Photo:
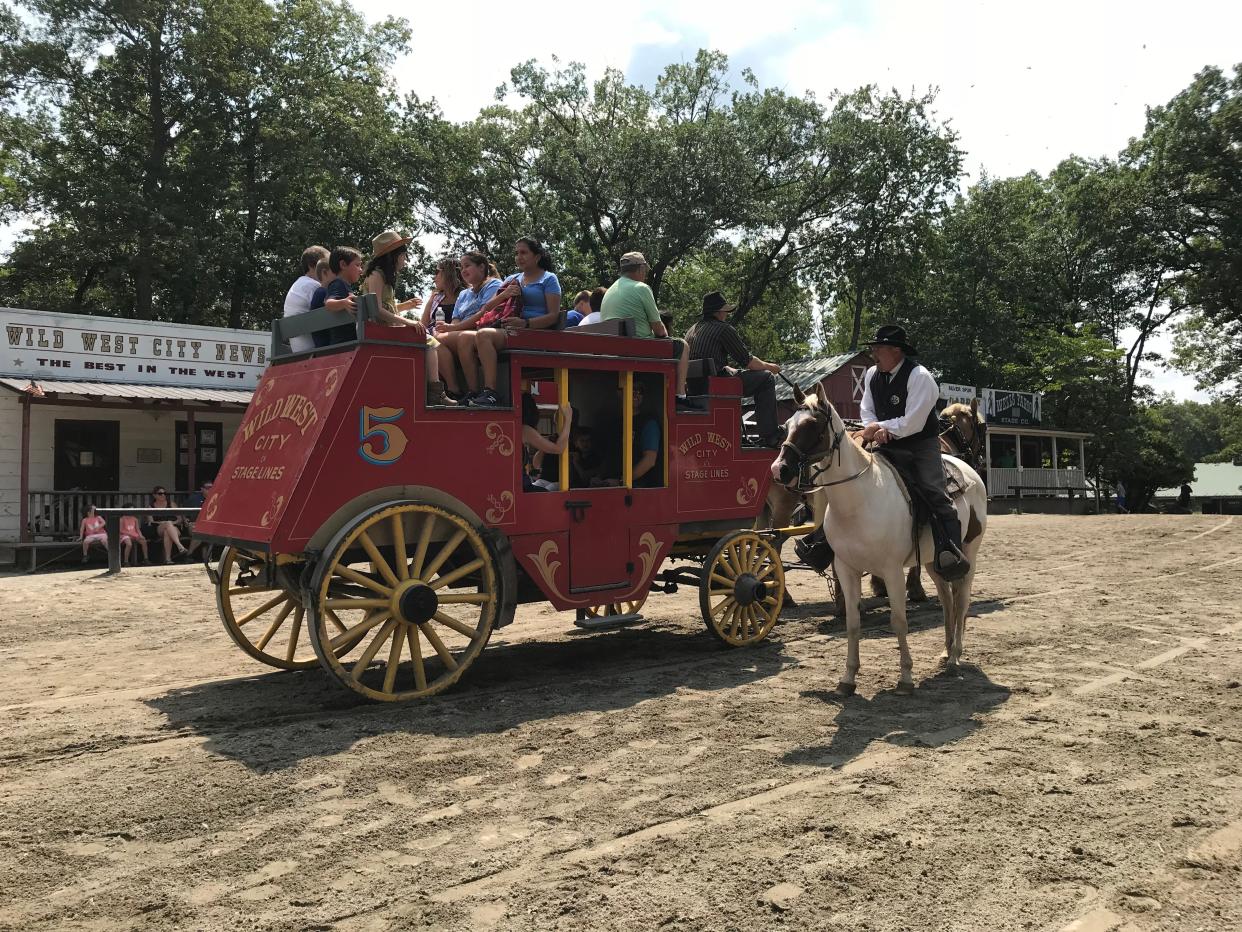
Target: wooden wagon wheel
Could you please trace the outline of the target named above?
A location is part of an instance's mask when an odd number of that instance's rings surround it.
[[[768,540],[751,530],[737,530],[726,535],[715,544],[705,560],[700,586],[700,606],[703,618],[712,634],[729,646],[745,646],[759,643],[768,635],[775,623],[784,601],[784,572],[779,553]]]
[[[361,515],[336,534],[315,571],[308,610],[312,643],[321,663],[345,685],[371,699],[399,701],[434,695],[456,682],[476,658],[488,640],[504,599],[496,556],[478,529],[464,516],[445,507],[418,502],[400,502],[378,507]]]
[[[590,618],[602,618],[621,615],[631,615],[639,613],[647,600],[647,595],[635,600],[623,600],[590,607],[583,610],[586,616]]]
[[[304,608],[294,581],[277,575],[277,586],[268,585],[267,566],[270,557],[264,554],[226,546],[220,556],[216,589],[218,611],[226,630],[237,645],[251,657],[271,666],[291,670],[312,667],[317,661],[309,640],[304,633]]]

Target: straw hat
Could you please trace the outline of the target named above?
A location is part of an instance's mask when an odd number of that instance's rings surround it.
[[[407,245],[412,241],[412,237],[406,237],[393,230],[386,230],[372,239],[372,259],[377,258]]]

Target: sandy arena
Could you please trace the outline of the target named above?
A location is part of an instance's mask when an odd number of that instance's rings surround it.
[[[843,622],[827,614],[822,581],[807,572],[790,573],[790,590],[799,600],[761,649],[731,652],[705,633],[692,589],[650,598],[646,625],[611,633],[580,634],[567,615],[528,605],[492,642],[457,690],[422,704],[365,704],[320,671],[278,673],[249,660],[225,636],[201,567],[149,568],[102,580],[97,570],[0,579],[3,742],[0,794],[0,927],[18,929],[603,929],[668,930],[837,929],[1242,930],[1242,519],[1213,516],[1001,517],[991,518],[966,639],[967,667],[959,679],[936,674],[943,638],[937,606],[917,606],[911,617],[916,695],[896,696],[897,656],[883,604],[868,599],[858,696],[842,701],[831,693],[845,662]]]

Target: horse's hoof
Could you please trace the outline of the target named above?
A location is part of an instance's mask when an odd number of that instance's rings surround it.
[[[914,691],[914,684],[911,682],[898,682],[895,688],[896,693],[900,695],[907,696],[913,695]]]
[[[839,696],[846,697],[854,695],[856,691],[856,685],[853,683],[839,682],[837,689],[837,693]]]

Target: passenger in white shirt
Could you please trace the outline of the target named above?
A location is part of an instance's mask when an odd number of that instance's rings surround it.
[[[871,442],[900,469],[912,486],[911,491],[926,502],[931,512],[931,523],[936,546],[935,566],[945,579],[961,579],[969,570],[969,563],[962,554],[961,525],[955,509],[946,492],[939,440],[939,425],[935,404],[940,391],[928,369],[907,358],[918,353],[908,341],[903,327],[890,325],[879,328],[876,339],[868,343],[877,362],[865,375],[861,413],[864,441]]]
[[[320,261],[329,259],[329,251],[323,246],[312,246],[305,250],[301,258],[301,276],[291,285],[284,302],[283,317],[287,318],[309,311],[314,293],[320,286],[320,281],[315,276],[315,269]],[[308,334],[290,338],[290,347],[293,352],[300,352],[314,349],[313,337]]]

